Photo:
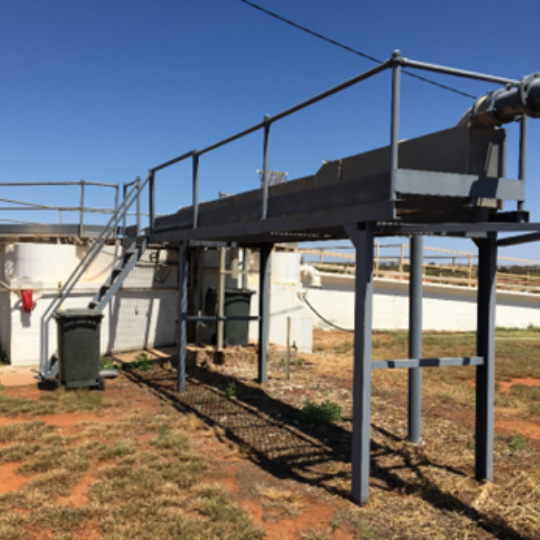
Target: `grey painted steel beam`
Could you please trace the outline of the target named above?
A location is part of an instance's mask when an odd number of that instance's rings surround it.
[[[353,392],[353,429],[352,452],[352,499],[359,504],[366,504],[369,499],[370,457],[370,420],[371,398],[372,340],[372,313],[374,244],[373,225],[369,224],[348,225],[345,229],[356,249],[355,309],[355,322]]]
[[[477,241],[479,247],[477,325],[477,355],[484,357],[484,364],[477,367],[476,376],[476,420],[475,473],[476,479],[493,481],[494,410],[495,388],[495,317],[496,295],[497,245],[496,234],[492,234],[486,239]]]
[[[259,336],[258,359],[258,383],[264,383],[267,379],[267,354],[269,334],[269,327],[270,319],[269,315],[270,291],[270,276],[271,254],[273,248],[273,244],[263,244],[260,248],[259,275]]]
[[[413,359],[387,360],[372,361],[372,369],[401,369],[422,368],[439,367],[478,366],[483,365],[484,361],[483,357],[477,356],[472,357],[433,358]]]
[[[500,246],[509,246],[522,244],[536,241],[540,241],[540,233],[530,233],[532,234],[521,235],[502,239],[498,240],[497,245]]]
[[[503,178],[482,177],[477,175],[426,171],[409,169],[397,169],[396,189],[399,193],[435,196],[450,197],[495,198],[503,200],[522,200],[525,196],[525,184],[522,180]]]
[[[190,316],[185,318],[187,322],[199,322],[232,321],[259,321],[261,317],[257,316],[225,316],[221,317],[217,316]]]
[[[376,229],[376,234],[390,236],[394,234],[446,234],[450,235],[455,234],[465,234],[499,232],[534,231],[540,231],[540,223],[533,223],[482,222],[478,223],[451,223],[429,224],[383,223],[379,223]]]
[[[257,220],[204,227],[200,226],[197,230],[179,229],[163,232],[156,231],[151,236],[151,242],[170,241],[178,241],[184,239],[210,239],[246,237],[270,233],[283,230],[295,231],[313,230],[335,226],[341,226],[345,223],[355,220],[362,221],[392,220],[395,216],[395,205],[390,201],[373,201],[347,207],[329,208],[324,210],[291,216],[271,217],[264,220]]]
[[[179,242],[179,249],[178,284],[178,343],[177,380],[177,392],[185,392],[186,367],[187,353],[187,315],[188,287],[187,288],[189,267],[188,262],[188,247],[187,242]]]
[[[410,243],[409,318],[409,358],[421,358],[422,354],[423,294],[423,237],[419,235],[411,238]],[[415,443],[421,441],[421,429],[422,421],[421,417],[422,395],[422,371],[420,367],[409,368],[408,375],[408,441]]]

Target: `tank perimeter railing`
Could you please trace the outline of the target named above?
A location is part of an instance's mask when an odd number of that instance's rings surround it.
[[[392,69],[390,139],[390,199],[395,201],[397,197],[396,190],[396,181],[398,166],[398,151],[401,84],[400,80],[401,68],[406,67],[465,78],[500,84],[508,88],[519,87],[521,81],[481,73],[410,60],[402,57],[400,51],[394,51],[392,57],[379,65],[356,76],[330,89],[273,116],[266,115],[262,122],[200,150],[192,150],[150,169],[148,176],[140,187],[141,191],[149,184],[149,232],[158,232],[155,226],[155,205],[156,173],[164,169],[188,159],[192,159],[192,205],[193,209],[192,228],[197,230],[199,210],[199,164],[201,156],[260,130],[263,130],[263,155],[260,220],[268,218],[270,128],[275,123],[329,97],[364,81],[388,69]],[[524,182],[526,178],[527,118],[524,114],[521,118],[518,179]],[[517,201],[517,210],[524,210],[524,201]]]
[[[193,211],[192,228],[197,230],[199,210],[199,167],[200,157],[207,153],[229,144],[259,130],[263,130],[263,151],[261,211],[260,219],[265,220],[268,216],[270,128],[275,123],[293,114],[372,77],[388,69],[392,69],[390,135],[390,200],[396,200],[396,181],[398,166],[399,123],[401,83],[400,79],[402,66],[504,85],[508,87],[519,87],[520,81],[481,73],[409,60],[402,57],[400,51],[394,51],[391,58],[381,64],[303,102],[272,116],[266,115],[262,122],[200,150],[192,150],[150,169],[145,179],[134,182],[123,201],[102,232],[96,239],[85,256],[64,285],[58,296],[50,305],[42,318],[42,371],[49,361],[48,354],[48,324],[56,311],[102,248],[106,241],[126,215],[127,210],[137,199],[137,235],[141,235],[140,220],[140,196],[147,185],[149,190],[148,195],[149,207],[148,211],[149,225],[144,234],[148,235],[158,231],[155,226],[156,180],[156,173],[187,159],[192,159],[192,201]],[[519,179],[525,181],[525,168],[527,137],[527,118],[524,114],[521,119],[519,154]],[[518,210],[523,210],[523,201],[517,201]]]
[[[0,207],[0,212],[11,212],[52,211],[58,212],[58,223],[63,224],[63,213],[79,213],[78,220],[79,236],[84,236],[84,228],[86,221],[85,214],[113,214],[117,212],[119,204],[119,189],[120,187],[118,183],[110,183],[82,180],[78,181],[23,182],[0,182],[0,188],[9,187],[23,188],[30,187],[52,187],[79,186],[79,198],[80,204],[76,206],[50,205],[18,200],[7,198],[0,198],[0,202],[20,206],[4,206]],[[102,208],[85,206],[85,187],[92,186],[114,189],[114,199],[112,208]],[[11,219],[2,217],[0,221],[25,225],[33,225],[37,226],[44,225],[47,223],[24,220]]]

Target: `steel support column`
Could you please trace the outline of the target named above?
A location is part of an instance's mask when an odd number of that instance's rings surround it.
[[[269,333],[269,311],[270,289],[270,273],[271,253],[273,248],[273,244],[263,244],[260,248],[259,277],[259,338],[258,361],[258,383],[264,383],[267,379],[267,353]]]
[[[410,246],[409,291],[409,358],[422,358],[422,320],[423,272],[423,237],[419,235],[411,237]],[[408,442],[418,443],[421,439],[421,428],[422,422],[421,415],[422,393],[422,367],[408,369]]]
[[[476,376],[476,433],[475,456],[475,475],[477,480],[493,480],[494,407],[495,377],[495,321],[496,287],[497,239],[496,233],[492,233],[485,239],[477,240],[479,251],[478,284],[477,329],[477,355],[484,358],[484,364],[477,367]]]
[[[187,351],[186,347],[187,343],[187,305],[188,293],[187,289],[188,277],[188,241],[179,242],[178,288],[178,350],[177,373],[177,392],[184,392],[185,388],[185,380]]]
[[[370,460],[370,427],[372,348],[372,315],[374,240],[373,227],[370,223],[344,227],[356,249],[355,311],[355,318],[353,394],[353,427],[352,450],[352,499],[359,504],[367,504],[369,497]]]

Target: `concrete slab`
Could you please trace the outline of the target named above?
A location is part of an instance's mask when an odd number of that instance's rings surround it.
[[[37,385],[36,375],[39,370],[39,366],[0,366],[0,386],[8,387]]]

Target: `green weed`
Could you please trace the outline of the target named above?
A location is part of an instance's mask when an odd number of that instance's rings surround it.
[[[334,403],[327,399],[324,402],[316,403],[310,400],[305,400],[302,410],[307,420],[307,421],[318,424],[326,424],[340,421],[342,418],[342,408],[338,404]]]

